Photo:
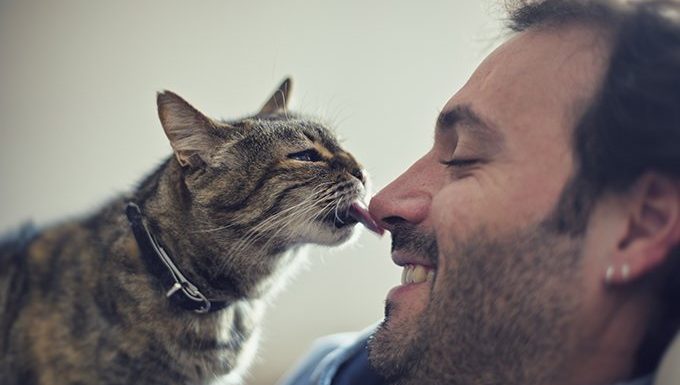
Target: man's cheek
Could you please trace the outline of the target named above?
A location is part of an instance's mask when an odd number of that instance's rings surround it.
[[[430,210],[432,221],[432,226],[439,242],[449,242],[453,239],[466,239],[467,235],[471,234],[482,224],[486,223],[488,213],[485,211],[483,195],[479,190],[474,193],[464,186],[458,186],[452,185],[442,190],[433,198]]]

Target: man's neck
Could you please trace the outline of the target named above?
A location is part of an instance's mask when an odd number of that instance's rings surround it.
[[[651,296],[639,294],[622,293],[613,295],[607,303],[599,305],[599,310],[589,314],[596,314],[595,318],[587,320],[581,325],[577,340],[582,342],[575,345],[569,364],[565,366],[566,380],[562,385],[582,385],[586,384],[601,385],[624,383],[632,380],[641,374],[635,372],[638,350],[643,341],[649,325],[653,307]]]

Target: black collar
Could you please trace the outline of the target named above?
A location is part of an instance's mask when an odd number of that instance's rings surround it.
[[[141,210],[138,205],[133,202],[129,202],[126,207],[126,214],[138,245],[141,251],[142,258],[149,272],[160,280],[167,289],[166,296],[170,301],[184,309],[199,313],[205,313],[217,311],[226,307],[229,303],[225,301],[208,300],[196,286],[185,277],[161,245],[157,241],[146,225]]]

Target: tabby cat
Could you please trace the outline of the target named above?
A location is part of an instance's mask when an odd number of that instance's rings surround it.
[[[318,121],[286,111],[290,82],[287,78],[257,114],[235,121],[218,121],[208,118],[171,91],[157,94],[158,117],[175,153],[145,179],[131,194],[114,199],[90,216],[36,231],[26,226],[20,235],[0,243],[0,382],[7,385],[54,384],[196,384],[240,382],[240,376],[255,348],[263,304],[277,285],[296,264],[298,250],[305,244],[337,245],[349,239],[358,221],[375,231],[380,231],[360,202],[364,198],[366,175],[352,155],[342,149],[328,128]]]

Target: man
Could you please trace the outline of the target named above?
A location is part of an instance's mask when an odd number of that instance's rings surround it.
[[[385,321],[351,343],[339,336],[325,342],[284,384],[548,384],[552,385],[651,384],[658,362],[680,325],[680,5],[674,1],[626,1],[549,0],[525,2],[511,10],[512,28],[517,32],[480,65],[465,86],[447,102],[437,121],[433,148],[372,200],[369,211],[392,235],[392,260],[405,269],[402,284],[387,295]]]

